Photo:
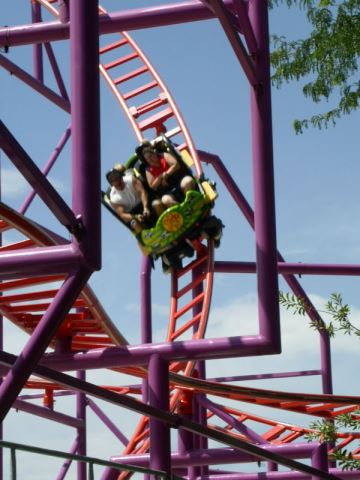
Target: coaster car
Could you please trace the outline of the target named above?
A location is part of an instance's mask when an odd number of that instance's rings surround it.
[[[187,150],[178,151],[164,134],[151,142],[159,153],[167,152],[173,155],[186,171],[186,175],[191,175],[196,186],[196,190],[190,190],[180,202],[166,210],[146,228],[136,235],[127,224],[120,219],[112,207],[109,199],[110,187],[106,192],[102,192],[102,202],[109,211],[128,228],[137,239],[143,254],[151,256],[154,260],[161,256],[164,270],[168,268],[180,268],[182,258],[192,256],[194,252],[194,242],[208,237],[214,239],[215,246],[219,246],[223,226],[222,221],[210,214],[217,196],[214,183],[208,181],[203,178],[196,178],[191,170],[192,160]],[[132,157],[125,164],[125,169],[133,169],[134,175],[141,180],[149,196],[151,202],[156,197],[156,192],[152,191],[147,183],[145,174],[146,164],[141,152],[141,146],[139,146]]]

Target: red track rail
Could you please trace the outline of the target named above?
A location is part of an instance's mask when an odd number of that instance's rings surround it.
[[[360,396],[354,396],[296,393],[292,393],[229,385],[221,384],[195,378],[188,378],[182,375],[172,374],[170,379],[172,383],[186,389],[215,396],[284,410],[331,419],[341,414],[348,413],[360,408]]]
[[[72,309],[66,316],[62,325],[50,344],[55,349],[57,342],[71,337],[69,348],[73,351],[86,350],[127,344],[125,339],[113,324],[90,287],[86,286],[74,304]],[[0,298],[0,313],[17,325],[28,334],[32,333],[57,292],[59,283],[64,280],[65,274],[42,276],[0,282],[0,290],[3,294]],[[4,204],[0,203],[0,217],[1,221],[0,232],[11,229],[15,230],[24,236],[25,240],[12,245],[7,245],[1,249],[5,250],[56,245],[57,243],[49,233],[34,223]],[[8,294],[11,289],[12,293]]]

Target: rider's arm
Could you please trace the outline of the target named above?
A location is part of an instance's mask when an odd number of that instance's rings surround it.
[[[144,215],[146,215],[150,214],[150,212],[148,200],[148,195],[143,185],[140,180],[139,180],[134,177],[133,180],[133,185],[135,190],[140,194],[141,202],[143,207],[143,211]]]
[[[124,208],[123,206],[112,203],[111,204],[111,205],[114,210],[120,218],[122,220],[126,223],[130,223],[133,218],[133,216],[131,213],[125,212]]]
[[[163,178],[162,175],[155,177],[147,170],[146,173],[146,178],[149,185],[151,189],[156,190],[161,186]]]
[[[162,179],[166,180],[173,175],[172,174],[176,172],[180,167],[178,160],[171,154],[165,151],[164,156],[166,162],[169,166],[169,168],[162,175]]]

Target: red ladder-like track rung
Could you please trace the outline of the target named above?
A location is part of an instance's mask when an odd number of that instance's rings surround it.
[[[124,94],[123,97],[126,100],[128,100],[154,88],[158,86],[157,82],[156,81],[152,81],[142,86],[130,91],[129,92]]]
[[[108,52],[128,44],[128,41],[125,39],[121,39],[119,40],[109,44],[104,47],[101,47],[99,50],[99,54],[101,55]]]
[[[137,52],[134,52],[119,58],[116,60],[104,65],[105,69],[108,70],[112,69],[116,67],[124,64],[138,58],[138,56]]]
[[[143,115],[167,103],[167,98],[163,96],[159,95],[159,97],[151,100],[137,107],[134,106],[129,109],[130,113],[135,117],[133,118],[138,118]]]
[[[117,85],[121,84],[141,75],[148,72],[148,69],[145,67],[147,66],[143,66],[126,74],[114,79],[114,84]]]

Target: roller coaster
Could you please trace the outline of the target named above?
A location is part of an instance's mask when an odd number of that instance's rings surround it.
[[[333,394],[329,332],[319,329],[321,367],[316,370],[226,377],[211,379],[206,374],[206,361],[263,356],[281,355],[278,275],[282,277],[295,296],[305,299],[309,318],[321,325],[323,321],[295,274],[318,273],[354,275],[354,266],[288,264],[276,247],[271,114],[268,21],[267,4],[258,0],[194,0],[108,12],[94,0],[31,0],[31,23],[0,27],[0,66],[16,81],[70,118],[70,123],[42,170],[19,140],[21,132],[0,121],[0,146],[5,156],[33,188],[20,207],[0,202],[0,232],[6,240],[0,248],[0,314],[28,337],[17,356],[8,352],[3,343],[0,353],[2,380],[0,387],[0,413],[4,426],[14,410],[57,423],[74,430],[72,445],[63,445],[60,451],[52,448],[50,428],[45,428],[41,446],[22,442],[27,433],[19,426],[8,441],[6,427],[0,439],[1,452],[10,451],[10,473],[5,470],[1,456],[0,478],[77,479],[175,478],[220,480],[360,478],[358,470],[343,471],[333,458],[334,451],[347,446],[355,460],[360,458],[359,433],[336,433],[336,442],[307,441],[311,428],[271,418],[293,414],[305,418],[319,417],[332,421],[344,412],[356,418],[360,397]],[[103,174],[110,164],[100,165],[100,82],[104,80],[114,102],[131,126],[135,145],[144,140],[160,137],[171,143],[192,168],[202,195],[212,207],[222,203],[211,183],[206,183],[202,165],[206,164],[255,233],[256,262],[222,261],[215,259],[222,249],[211,236],[190,222],[178,237],[190,243],[194,254],[173,267],[164,281],[170,282],[169,320],[163,341],[153,342],[153,266],[168,247],[151,245],[140,260],[140,344],[130,342],[88,282],[95,271],[102,275],[101,229]],[[250,87],[254,210],[249,204],[221,157],[197,147],[170,91],[129,31],[203,21],[218,21]],[[258,306],[258,333],[242,335],[241,327],[230,336],[207,338],[217,274],[256,274]],[[237,384],[243,380],[272,379],[304,376],[318,375],[322,383],[321,393],[304,393],[255,388]],[[49,180],[49,172],[71,139],[71,207]],[[88,455],[87,442],[95,453],[103,449],[99,428],[93,435],[88,419],[92,412],[112,435],[105,448],[111,452],[108,459]],[[60,69],[52,44],[60,40],[69,43],[70,71],[68,80]],[[19,66],[11,54],[30,44],[33,50],[34,74]],[[23,450],[41,458],[38,471],[23,471],[19,455]],[[39,201],[52,212],[49,224],[40,214],[33,219],[26,211]],[[64,398],[75,402],[76,415],[57,409]],[[44,80],[45,51],[53,78],[48,87]],[[111,219],[116,236],[128,235],[124,226]],[[133,419],[130,433],[124,434],[121,425]],[[114,380],[109,385],[100,380],[105,371]],[[49,455],[61,460],[50,464]],[[85,379],[93,373],[96,380]]]

